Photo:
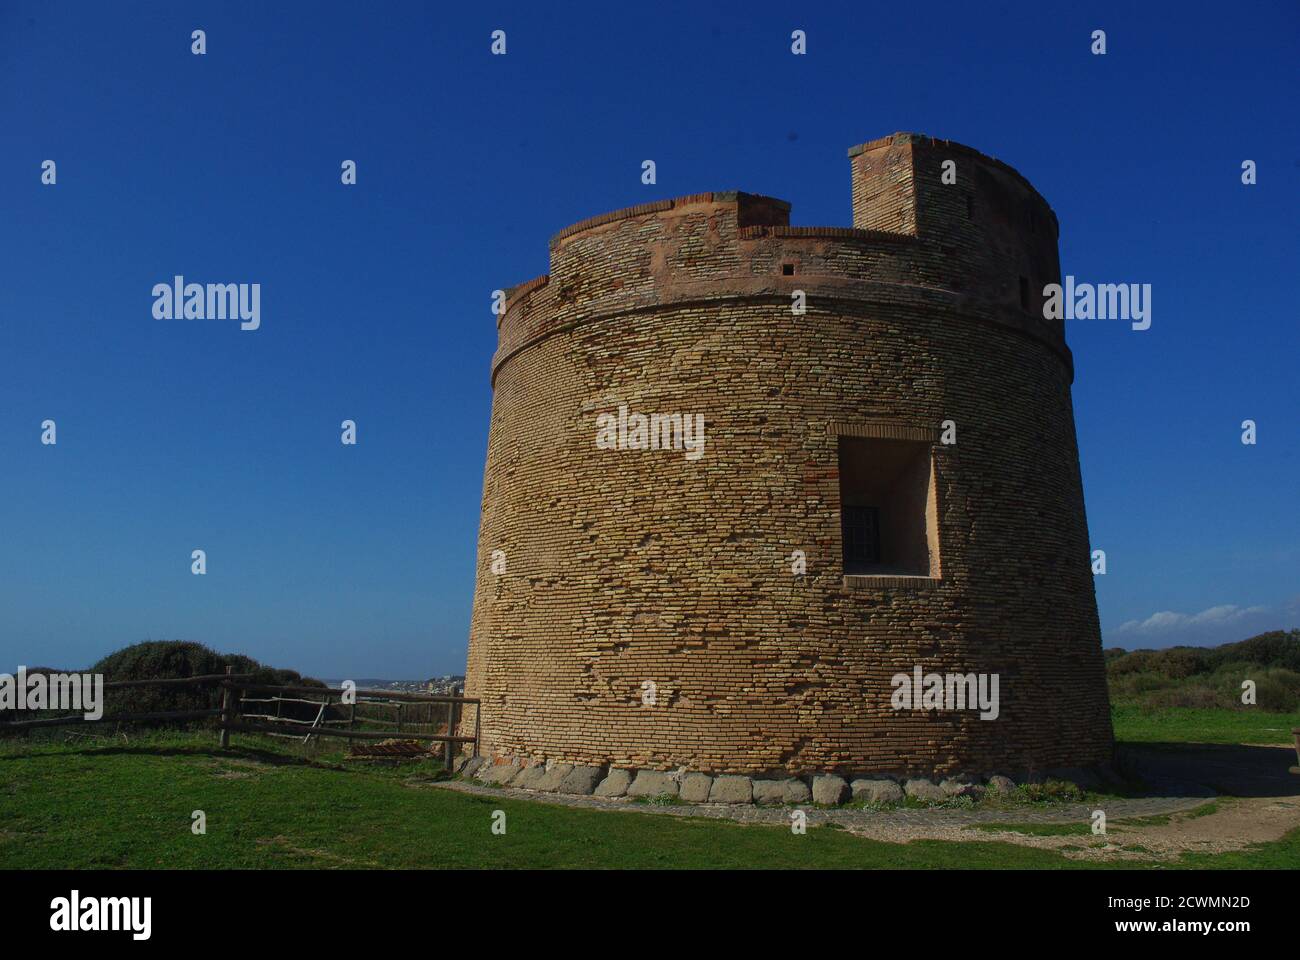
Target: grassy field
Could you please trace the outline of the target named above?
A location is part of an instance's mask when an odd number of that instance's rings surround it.
[[[1260,710],[1236,710],[1178,707],[1154,708],[1124,704],[1113,706],[1112,715],[1116,740],[1120,742],[1181,742],[1214,743],[1291,744],[1295,741],[1291,729],[1300,726],[1300,713],[1271,713]]]
[[[211,734],[146,736],[125,742],[75,745],[9,743],[0,745],[0,862],[16,867],[169,868],[1002,868],[1095,868],[1099,865],[1069,861],[1057,852],[997,842],[916,842],[903,845],[866,840],[830,827],[813,828],[801,837],[782,827],[674,817],[637,812],[617,813],[462,794],[426,785],[441,772],[436,763],[383,767],[344,763],[337,753],[304,758],[279,741],[242,737],[230,751],[217,750]],[[1283,840],[1242,853],[1184,858],[1180,865],[1222,867],[1293,866],[1300,861],[1300,830]],[[506,835],[493,836],[490,825],[496,809],[506,812]],[[191,813],[206,812],[207,835],[191,833]]]

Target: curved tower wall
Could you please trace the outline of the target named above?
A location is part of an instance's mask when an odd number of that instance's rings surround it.
[[[741,193],[702,194],[630,208],[576,224],[551,240],[551,274],[512,289],[500,325],[465,693],[482,699],[481,751],[495,758],[734,773],[1013,771],[1108,762],[1112,740],[1071,401],[1072,363],[1060,322],[1044,321],[1036,291],[1059,278],[1056,216],[1014,170],[961,145],[898,133],[850,150],[855,228],[790,228],[788,203]],[[875,519],[882,543],[911,568],[848,569],[843,512],[853,498],[840,473],[888,469],[905,491],[885,512],[907,514],[907,531]],[[997,719],[969,710],[895,709],[891,677],[922,673],[998,675]],[[704,416],[704,452],[598,448],[599,417],[630,413]],[[806,293],[806,314],[791,314],[795,290]],[[956,162],[956,184],[940,182],[948,158]],[[939,442],[946,420],[955,428],[956,443]],[[896,536],[911,544],[912,556],[889,545]]]

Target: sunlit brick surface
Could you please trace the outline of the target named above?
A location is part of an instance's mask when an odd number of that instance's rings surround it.
[[[1037,291],[1059,277],[1056,216],[1028,183],[1010,168],[965,147],[907,133],[850,150],[855,228],[790,228],[786,203],[744,194],[704,194],[632,208],[576,224],[551,241],[551,274],[513,289],[499,330],[466,693],[483,699],[482,750],[490,756],[649,768],[748,773],[996,771],[1098,763],[1110,760],[1112,741],[1070,393],[1072,365],[1059,322],[1043,321]],[[837,435],[890,435],[933,442],[941,570],[938,578],[843,579]],[[890,677],[919,663],[926,671],[999,674],[1000,717],[890,709]],[[598,450],[596,417],[624,405],[637,412],[705,415],[705,456],[692,462],[680,450]],[[807,314],[791,315],[793,290],[807,291]],[[957,444],[937,443],[945,419],[956,423]],[[957,162],[956,184],[939,182],[945,159]],[[807,574],[791,573],[796,549],[807,555]],[[491,572],[494,550],[505,551],[506,573]],[[654,706],[641,702],[645,680],[657,687]]]

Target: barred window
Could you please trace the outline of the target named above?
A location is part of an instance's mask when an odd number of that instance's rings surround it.
[[[846,566],[856,566],[864,564],[876,564],[880,562],[879,513],[877,507],[863,506],[844,506],[842,513],[842,529],[844,541],[844,558]]]
[[[843,574],[851,576],[880,575],[938,577],[938,517],[931,444],[925,441],[879,437],[840,436],[838,441]]]

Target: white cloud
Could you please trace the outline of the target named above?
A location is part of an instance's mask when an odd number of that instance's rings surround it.
[[[1146,635],[1161,634],[1184,628],[1223,625],[1233,623],[1249,617],[1268,612],[1268,608],[1263,606],[1241,607],[1231,604],[1212,606],[1196,614],[1187,614],[1171,611],[1162,611],[1153,614],[1145,620],[1129,620],[1116,629],[1116,634],[1137,634]]]

